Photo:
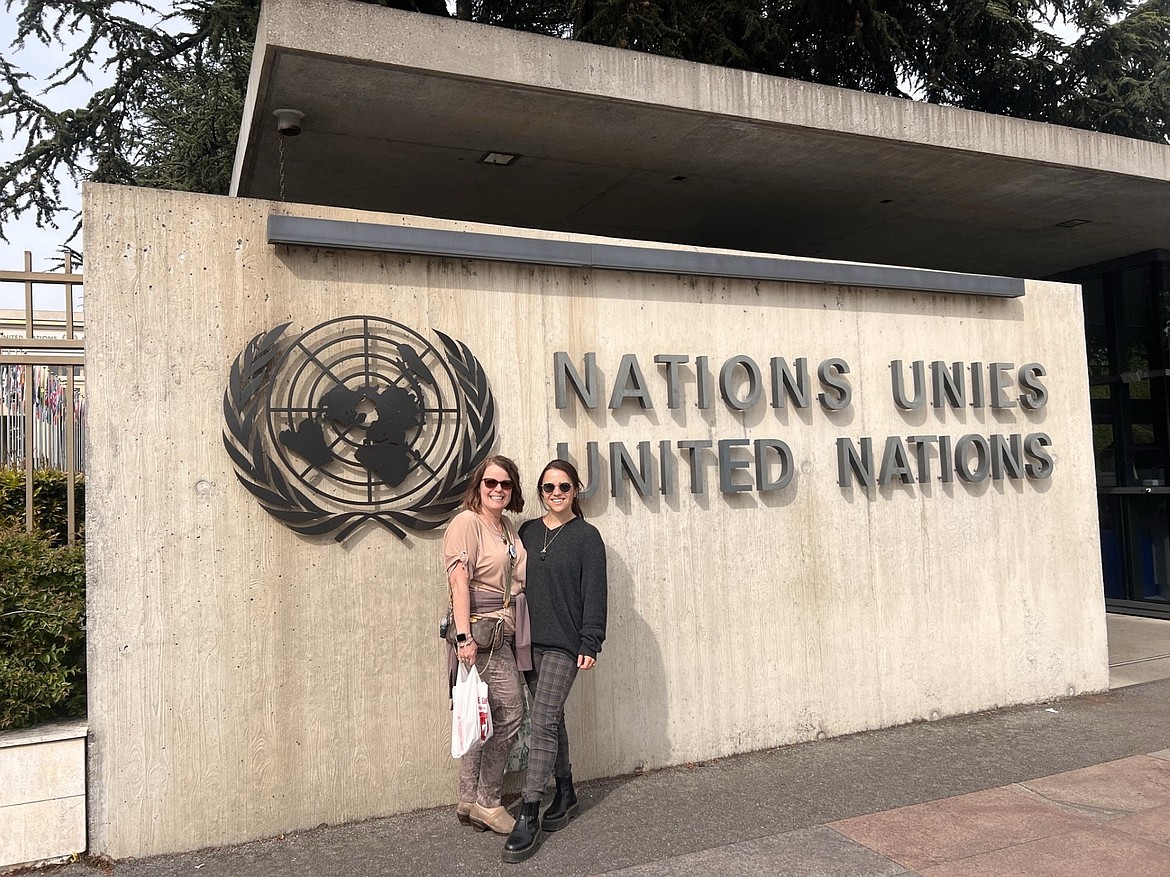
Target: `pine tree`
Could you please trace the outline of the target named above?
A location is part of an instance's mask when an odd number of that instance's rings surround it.
[[[62,85],[104,71],[113,81],[95,91],[84,106],[55,111],[26,87],[26,75],[0,57],[0,116],[25,142],[24,154],[0,167],[0,222],[33,210],[39,224],[52,223],[61,210],[59,179],[66,175],[95,181],[223,193],[228,189],[260,0],[198,0],[180,5],[155,28],[116,11],[129,5],[144,18],[157,14],[142,2],[122,3],[117,0],[26,0],[17,19],[18,45],[36,41],[50,48],[81,38],[80,44],[66,55],[49,85]]]
[[[1122,18],[1115,18],[1103,7],[1092,7],[1076,22],[1082,34],[1071,48],[1068,59],[1059,72],[1062,78],[1055,101],[1059,108],[1054,116],[1064,124],[1153,141],[1170,139],[1170,0],[1148,0]]]

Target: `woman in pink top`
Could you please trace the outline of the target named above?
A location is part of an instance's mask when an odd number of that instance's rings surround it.
[[[457,814],[459,821],[507,836],[516,822],[501,804],[501,788],[508,755],[523,718],[524,706],[517,664],[517,617],[521,618],[520,643],[527,646],[527,616],[523,599],[527,555],[504,511],[519,513],[525,506],[517,467],[511,459],[496,455],[484,460],[473,474],[459,514],[448,524],[443,541],[444,564],[450,589],[456,640],[455,652],[459,663],[476,666],[482,679],[487,683],[494,730],[492,738],[461,757]],[[472,623],[482,619],[499,619],[503,626],[503,646],[490,648],[490,639],[479,645],[472,635]],[[529,650],[527,662],[522,650],[520,663],[531,667]],[[489,631],[493,624],[480,626]]]

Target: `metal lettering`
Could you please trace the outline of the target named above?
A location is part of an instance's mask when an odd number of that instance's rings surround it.
[[[965,408],[965,387],[964,374],[965,370],[962,362],[954,362],[951,366],[949,371],[946,363],[942,361],[932,361],[931,366],[932,388],[932,407],[937,409],[949,406],[953,408]]]
[[[702,494],[706,492],[706,483],[705,472],[700,459],[700,452],[711,448],[713,443],[711,440],[684,440],[676,443],[680,450],[689,451],[690,463],[690,478],[691,482],[690,493],[695,494]]]
[[[887,438],[878,480],[879,485],[887,485],[893,483],[895,477],[904,484],[913,484],[915,480],[905,446],[900,436],[889,436]]]
[[[751,461],[743,459],[732,459],[731,453],[734,448],[749,445],[749,439],[718,440],[719,482],[721,492],[741,492],[751,490],[751,483],[734,482],[733,476],[735,470],[749,467]]]
[[[667,409],[676,409],[681,407],[682,391],[682,383],[678,367],[689,362],[689,356],[673,354],[657,354],[654,358],[654,363],[666,366],[665,374],[667,386]]]
[[[989,385],[991,392],[991,408],[1007,408],[1016,407],[1017,403],[1014,399],[1010,399],[1004,392],[1004,388],[1010,380],[1005,373],[1014,369],[1014,364],[1009,362],[994,362],[989,365]]]
[[[924,404],[926,392],[925,387],[924,362],[920,360],[913,361],[911,367],[914,389],[914,395],[912,399],[907,398],[905,390],[903,371],[903,364],[901,360],[895,360],[890,363],[892,382],[893,399],[896,405],[905,410],[912,410],[920,408]]]
[[[624,354],[619,364],[609,404],[609,409],[618,409],[628,399],[635,399],[641,408],[645,410],[653,407],[649,392],[646,385],[646,381],[635,354]]]
[[[1020,434],[1013,434],[1006,436],[993,434],[990,439],[992,478],[999,480],[1005,477],[1013,479],[1020,479],[1024,477],[1024,457]]]
[[[939,437],[932,435],[911,435],[907,440],[909,444],[913,445],[918,469],[918,481],[923,484],[931,479],[930,454],[931,448],[939,441]]]
[[[671,450],[671,441],[662,439],[659,443],[659,454],[660,492],[664,495],[671,495],[676,493],[676,468]]]
[[[756,485],[758,492],[764,492],[782,489],[788,486],[793,477],[795,467],[790,447],[783,441],[776,439],[761,439],[755,441]],[[775,451],[781,466],[780,476],[773,480],[768,477],[770,472],[767,454],[768,449]]]
[[[1019,397],[1020,404],[1025,408],[1033,410],[1045,407],[1048,400],[1048,392],[1046,386],[1038,379],[1048,374],[1042,364],[1033,362],[1022,365],[1018,373],[1018,383],[1024,391]]]
[[[597,387],[599,383],[595,352],[589,352],[584,355],[585,377],[576,371],[566,352],[559,351],[554,353],[553,363],[555,394],[555,407],[559,410],[565,409],[568,404],[567,384],[571,383],[576,394],[587,409],[596,409],[598,405]]]
[[[872,438],[863,436],[860,440],[860,451],[855,447],[851,439],[842,437],[837,439],[838,484],[843,487],[849,486],[851,482],[851,475],[867,487],[873,487],[875,483],[872,446]]]
[[[653,467],[649,441],[638,442],[640,465],[636,465],[622,442],[610,442],[610,461],[611,495],[616,498],[625,497],[627,477],[640,496],[649,496],[653,488]]]
[[[954,480],[954,459],[952,453],[952,440],[950,436],[946,435],[938,436],[939,447],[940,481],[943,483],[952,483]]]
[[[848,380],[842,376],[850,372],[848,364],[841,358],[830,358],[820,363],[818,367],[818,378],[823,387],[836,393],[822,392],[817,396],[821,404],[826,410],[843,410],[851,403],[852,389]]]
[[[741,411],[750,409],[758,402],[761,394],[762,375],[758,366],[752,358],[742,355],[737,355],[726,360],[720,370],[719,381],[721,395],[728,406]],[[735,396],[732,385],[732,379],[736,366],[741,366],[746,374],[748,389],[747,395],[741,399]]]
[[[711,376],[708,365],[710,357],[704,356],[697,356],[695,360],[696,369],[697,399],[697,407],[702,410],[708,410],[711,406]]]
[[[1025,467],[1028,477],[1038,480],[1046,479],[1050,477],[1054,468],[1054,461],[1044,448],[1052,445],[1051,439],[1046,433],[1035,433],[1024,437],[1024,453],[1036,463],[1029,462]]]
[[[965,434],[959,438],[955,445],[955,451],[954,458],[956,471],[961,479],[970,483],[975,483],[985,480],[988,475],[990,464],[990,451],[987,439],[981,435],[975,434]],[[969,464],[969,449],[974,449],[977,463],[973,470]]]
[[[810,406],[810,385],[807,359],[802,357],[795,360],[796,376],[793,375],[784,357],[772,357],[770,361],[772,386],[772,407],[778,409],[786,407],[786,399],[791,397],[796,408],[804,409]]]
[[[985,407],[984,379],[983,378],[983,362],[972,362],[969,367],[971,379],[971,407],[976,408],[981,408]]]

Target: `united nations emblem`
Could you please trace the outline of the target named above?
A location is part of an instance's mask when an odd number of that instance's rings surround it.
[[[224,443],[242,483],[269,513],[298,533],[344,540],[365,522],[376,522],[404,540],[408,530],[429,530],[443,525],[458,508],[473,470],[490,453],[495,437],[495,406],[486,374],[467,346],[434,329],[438,347],[402,323],[374,316],[346,316],[320,324],[290,340],[285,337],[288,323],[254,337],[233,363],[224,402]]]

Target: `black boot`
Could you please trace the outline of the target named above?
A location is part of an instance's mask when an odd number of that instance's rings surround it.
[[[555,832],[565,827],[571,819],[579,813],[579,807],[571,776],[564,778],[555,778],[556,792],[550,805],[545,812],[542,822],[542,829],[547,832]]]
[[[512,830],[505,843],[502,855],[503,863],[520,863],[535,855],[543,838],[539,815],[540,801],[535,802],[523,802],[521,811]]]

